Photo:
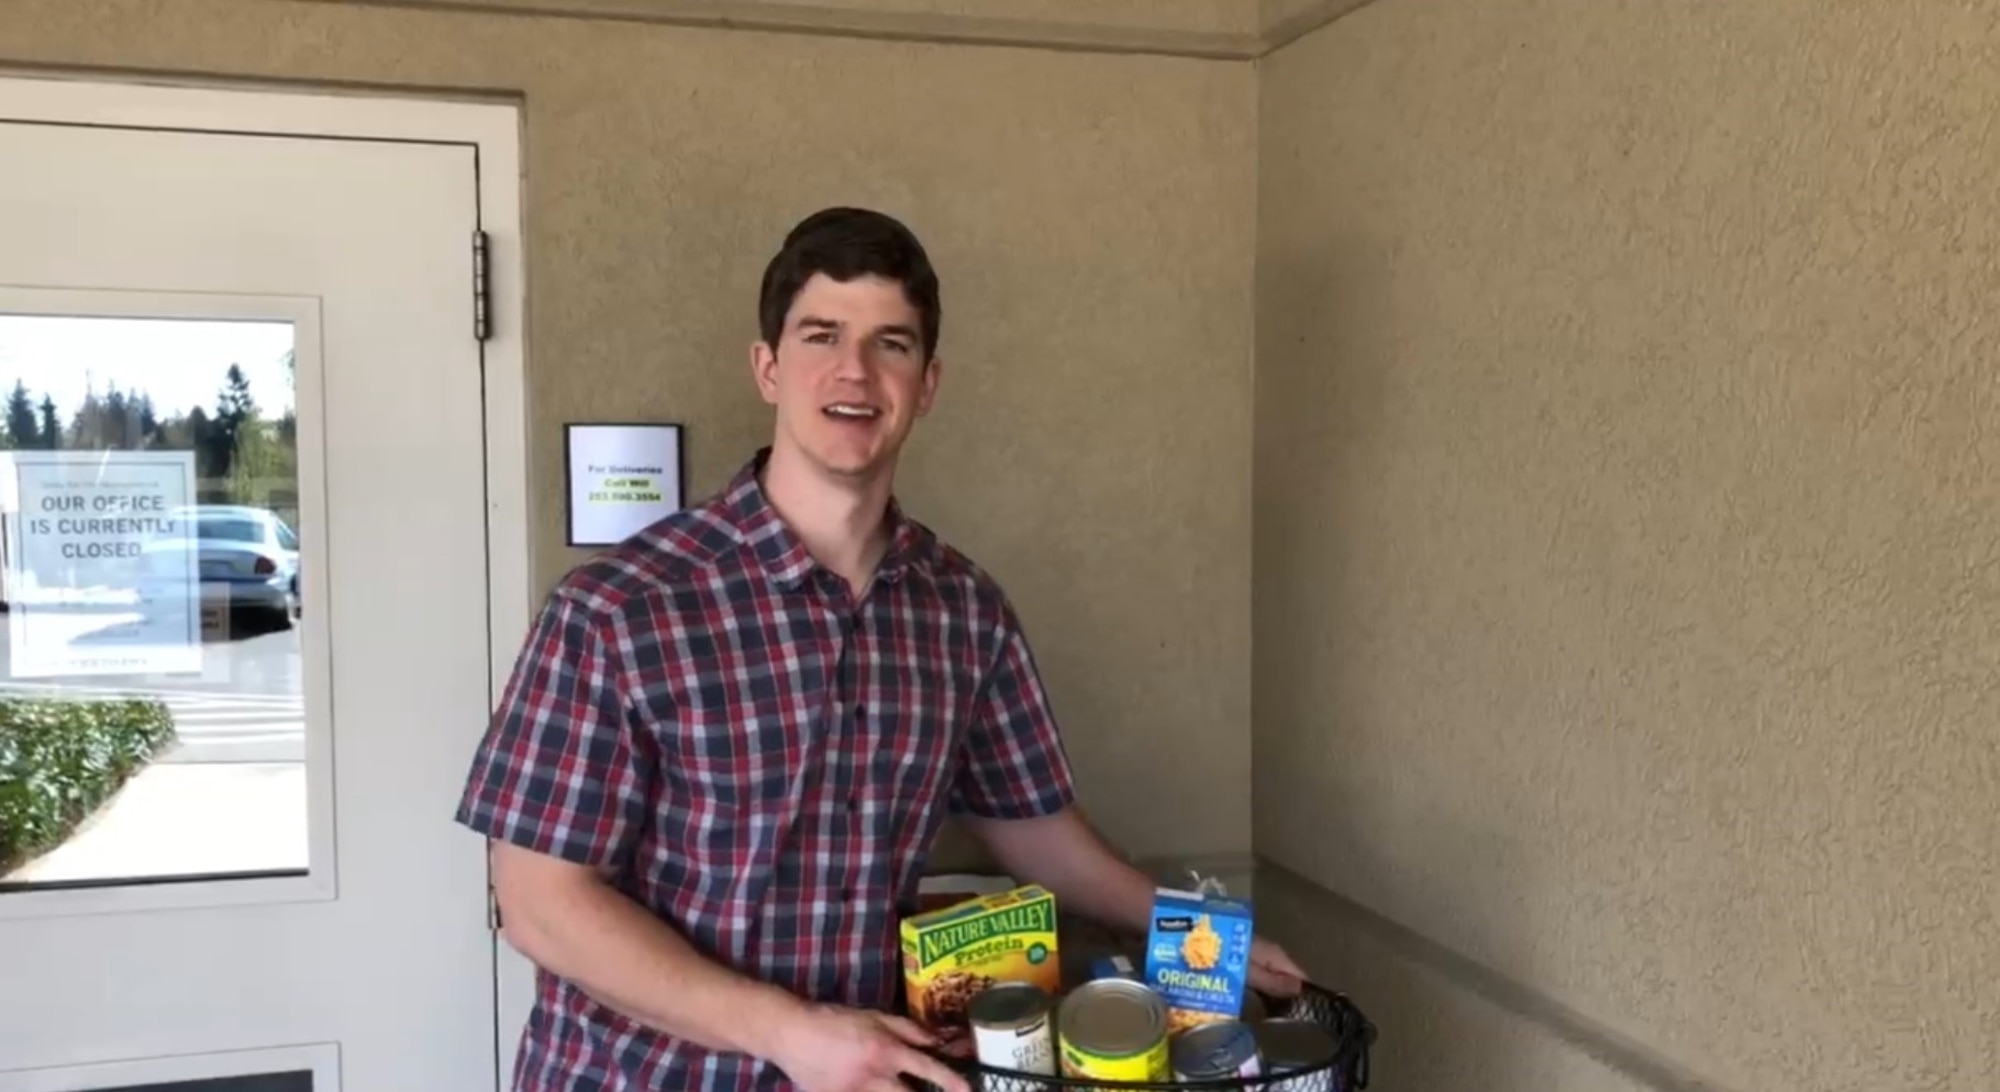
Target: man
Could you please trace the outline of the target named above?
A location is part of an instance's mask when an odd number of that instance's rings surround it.
[[[963,1092],[966,1084],[936,1058],[934,1038],[893,1011],[901,978],[896,929],[947,809],[957,812],[1012,876],[1049,886],[1062,906],[1118,927],[1144,928],[1154,884],[1113,855],[1077,811],[1065,754],[1028,645],[1009,601],[986,573],[901,512],[892,491],[901,446],[938,392],[939,285],[923,248],[901,223],[872,211],[829,208],[795,226],[765,272],[751,367],[758,390],[775,411],[774,439],[720,493],[671,516],[568,575],[546,601],[473,766],[457,818],[492,840],[496,892],[508,940],[540,968],[538,997],[519,1049],[517,1090],[802,1088],[808,1092],[901,1092],[900,1074]],[[1300,971],[1281,950],[1259,940],[1254,981],[1279,992],[1295,991]]]

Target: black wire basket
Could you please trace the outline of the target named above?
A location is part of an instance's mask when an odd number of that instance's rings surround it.
[[[1307,1022],[1328,1033],[1336,1045],[1332,1056],[1315,1065],[1273,1072],[1268,1068],[1259,1076],[1201,1080],[1128,1081],[1066,1076],[1059,1071],[1054,1076],[990,1066],[973,1060],[950,1057],[942,1059],[967,1080],[973,1092],[1063,1092],[1074,1089],[1095,1092],[1353,1092],[1369,1087],[1369,1053],[1376,1037],[1376,1028],[1346,996],[1307,982],[1299,996],[1285,998],[1263,997],[1269,1017]]]

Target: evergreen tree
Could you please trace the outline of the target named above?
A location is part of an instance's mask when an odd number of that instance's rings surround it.
[[[40,447],[40,431],[35,405],[23,382],[18,379],[6,401],[4,426],[6,446],[16,449],[29,450]]]
[[[229,468],[230,448],[224,445],[222,439],[223,429],[199,406],[189,413],[184,425],[186,438],[174,446],[195,451],[196,474],[205,482],[226,478]]]
[[[40,424],[38,430],[39,447],[44,450],[55,450],[60,448],[63,431],[56,407],[51,396],[44,394],[40,404]]]
[[[222,453],[221,473],[227,475],[229,462],[237,446],[238,436],[246,423],[255,419],[258,408],[250,393],[247,377],[239,365],[231,364],[225,374],[225,383],[217,398],[216,410],[211,420],[211,435],[215,450]]]
[[[287,451],[295,456],[297,435],[296,398],[296,359],[295,350],[287,350],[284,356],[284,362],[287,390],[292,393],[291,405],[277,421],[277,435]]]
[[[134,450],[141,446],[136,413],[127,395],[116,387],[115,383],[109,387],[103,406],[103,419],[97,445],[100,449],[121,450]]]
[[[92,385],[87,385],[84,399],[73,415],[65,437],[64,448],[75,450],[93,450],[99,447],[98,436],[102,429],[103,405]]]
[[[149,394],[141,393],[134,399],[135,415],[139,436],[138,447],[151,447],[156,445],[162,434],[162,424],[157,417]]]

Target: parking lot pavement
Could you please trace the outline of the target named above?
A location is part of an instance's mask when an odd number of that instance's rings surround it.
[[[45,679],[0,679],[0,696],[88,698],[141,697],[164,701],[174,718],[178,742],[144,769],[62,846],[6,877],[9,882],[59,882],[305,868],[307,861],[306,721],[297,630],[204,645],[201,673],[154,680],[105,680],[74,676]],[[5,625],[0,625],[0,664],[7,662]]]

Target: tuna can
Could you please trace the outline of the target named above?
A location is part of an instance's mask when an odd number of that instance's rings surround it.
[[[1064,997],[1059,1010],[1062,1072],[1067,1077],[1116,1081],[1159,1082],[1168,1078],[1167,1007],[1160,995],[1141,982],[1120,978],[1102,978],[1083,984]]]
[[[1258,1077],[1262,1071],[1257,1040],[1249,1026],[1237,1020],[1225,1019],[1189,1028],[1173,1036],[1170,1045],[1170,1059],[1175,1080],[1192,1082],[1203,1082]]]
[[[1281,1018],[1264,1021],[1252,1026],[1266,1072],[1276,1077],[1289,1073],[1323,1067],[1335,1059],[1339,1048],[1332,1035],[1320,1026],[1303,1020]],[[1304,1092],[1310,1088],[1327,1089],[1335,1087],[1334,1082],[1303,1078],[1273,1081],[1268,1087],[1269,1092]]]
[[[1054,1035],[1051,1024],[1051,1000],[1045,992],[1030,982],[1007,982],[988,987],[971,1000],[967,1017],[973,1032],[977,1060],[980,1064],[998,1069],[1049,1076],[1055,1075]]]

